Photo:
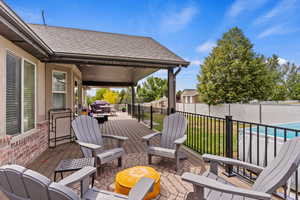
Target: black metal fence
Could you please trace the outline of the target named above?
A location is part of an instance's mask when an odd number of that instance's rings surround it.
[[[233,120],[231,116],[227,116],[224,118],[184,112],[177,111],[185,116],[188,121],[187,136],[186,146],[201,154],[207,153],[217,155],[223,156],[240,160],[265,167],[276,157],[284,143],[288,140],[298,136],[300,132],[300,130],[278,126],[263,124],[249,122],[237,120]],[[296,171],[287,184],[282,188],[278,190],[277,195],[284,199],[299,199],[298,195],[299,187],[298,182],[299,180],[298,171]],[[248,170],[238,167],[226,166],[226,174],[231,175],[237,175],[242,177],[251,182],[255,181],[258,175]]]
[[[142,122],[147,125],[152,129],[155,129],[161,131],[163,127],[163,120],[166,115],[168,115],[168,109],[166,108],[159,108],[151,106],[147,106],[138,104],[133,106],[130,104],[128,104],[128,114],[133,116],[134,118],[138,119],[139,122]]]
[[[299,135],[300,130],[278,126],[249,122],[232,119],[231,115],[224,118],[178,111],[177,112],[185,116],[188,121],[186,146],[200,154],[206,153],[223,156],[236,159],[265,167],[277,156],[284,142]],[[163,119],[168,113],[168,109],[156,108],[149,106],[135,105],[133,116],[146,124],[151,128],[162,130],[163,124]],[[300,188],[298,183],[299,179],[298,171],[296,171],[287,184],[278,190],[277,195],[285,199],[298,199],[298,192]],[[226,166],[226,173],[229,175],[237,175],[242,177],[251,182],[255,181],[257,177],[256,174],[248,170],[238,167]],[[131,105],[128,105],[128,111],[131,112]]]

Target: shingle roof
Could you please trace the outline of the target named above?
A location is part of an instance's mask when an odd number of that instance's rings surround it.
[[[114,57],[125,58],[132,58],[167,61],[172,61],[184,66],[188,65],[188,62],[184,60],[151,38],[149,37],[134,36],[128,35],[94,31],[60,27],[48,26],[33,24],[29,24],[30,28],[56,53],[66,53],[86,55],[94,55]]]
[[[194,96],[198,95],[198,94],[197,90],[193,89],[185,89],[182,94],[182,96]]]

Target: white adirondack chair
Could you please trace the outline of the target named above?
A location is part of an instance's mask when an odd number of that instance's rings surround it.
[[[72,127],[74,131],[77,138],[76,142],[80,145],[84,156],[87,157],[95,157],[96,159],[97,167],[100,167],[102,164],[110,162],[118,158],[118,166],[122,166],[122,157],[125,153],[124,149],[122,148],[123,142],[127,140],[127,137],[111,135],[102,135],[100,131],[98,123],[96,119],[85,115],[81,115],[72,121]],[[104,143],[103,138],[107,138],[114,139],[118,141],[118,147],[110,149],[104,149],[103,145]]]
[[[179,168],[179,161],[182,156],[179,151],[182,144],[185,142],[186,138],[185,132],[186,132],[187,125],[187,121],[184,116],[178,113],[176,113],[168,116],[164,118],[163,127],[163,129],[161,133],[155,133],[142,137],[142,140],[147,142],[147,148],[148,160],[149,164],[151,164],[152,156],[157,156],[170,158],[176,160],[176,172]],[[160,146],[153,146],[150,144],[150,140],[156,136],[160,136]]]
[[[252,164],[241,161],[223,157],[206,154],[202,156],[205,161],[210,161],[210,170],[201,175],[197,175],[190,173],[185,173],[182,175],[182,179],[193,184],[194,188],[194,192],[189,193],[188,198],[190,200],[210,200],[219,199],[219,200],[226,199],[254,199],[267,200],[271,199],[271,195],[279,188],[285,185],[290,177],[297,169],[300,162],[300,137],[298,137],[288,141],[284,144],[276,158],[265,168]],[[218,164],[220,163],[227,164],[241,167],[253,172],[260,174],[251,189],[242,189],[234,186],[222,178],[218,176]]]
[[[143,200],[147,194],[147,193],[151,191],[155,180],[148,178],[142,178],[130,192],[128,196],[123,195],[90,187],[90,177],[95,176],[96,168],[92,167],[86,167],[76,172],[56,183],[44,176],[36,172],[18,165],[7,165],[0,167],[0,190],[11,200],[82,200]],[[80,181],[80,196],[68,186],[73,184]]]

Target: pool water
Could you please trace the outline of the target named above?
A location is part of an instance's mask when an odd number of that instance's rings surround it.
[[[295,122],[291,123],[277,124],[272,125],[278,127],[275,132],[275,128],[268,127],[266,131],[264,126],[259,127],[259,129],[257,132],[257,127],[253,127],[251,132],[253,133],[251,134],[255,134],[258,132],[260,133],[258,134],[265,135],[267,131],[267,135],[274,136],[278,137],[290,139],[300,135],[300,122]],[[287,130],[279,128],[279,127],[291,129],[294,129],[292,130]],[[250,130],[248,127],[248,132],[250,132]]]

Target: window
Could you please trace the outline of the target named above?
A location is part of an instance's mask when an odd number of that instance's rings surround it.
[[[36,110],[35,91],[36,86],[35,81],[35,65],[9,52],[8,51],[6,58],[6,135],[14,135],[22,133],[35,128],[36,115],[35,117]]]
[[[21,133],[21,78],[21,58],[14,55],[8,52],[6,58],[6,131],[7,135],[13,135]]]
[[[57,71],[53,71],[52,76],[52,96],[53,108],[65,108],[66,106],[66,76],[66,72]]]
[[[24,61],[23,73],[24,73],[23,93],[23,127],[24,131],[27,131],[31,129],[35,128],[35,65],[27,61]]]

